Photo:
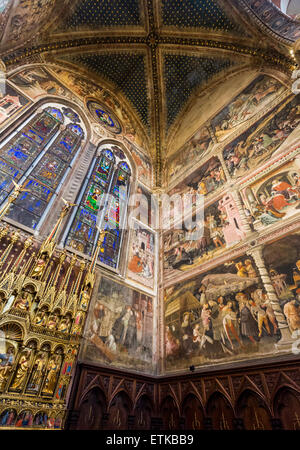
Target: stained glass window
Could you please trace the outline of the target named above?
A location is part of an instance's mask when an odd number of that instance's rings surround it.
[[[59,187],[80,147],[84,134],[82,128],[76,123],[70,123],[70,108],[66,117],[58,107],[49,106],[44,108],[42,112],[37,114],[19,131],[0,148],[0,204],[5,200],[13,188],[12,179],[25,187],[26,191],[22,192],[9,210],[8,217],[32,229],[36,229],[54,194]],[[62,131],[61,125],[65,127]]]
[[[88,179],[82,189],[82,192],[78,201],[79,206],[67,237],[66,244],[80,252],[91,255],[95,246],[99,233],[97,226],[103,228],[107,231],[100,251],[99,258],[102,263],[111,267],[117,268],[122,235],[122,226],[127,208],[127,200],[129,189],[131,171],[129,165],[124,161],[120,161],[120,154],[124,155],[117,146],[110,148],[106,148],[102,150],[99,156],[95,158],[94,164]],[[111,194],[107,196],[104,194]]]

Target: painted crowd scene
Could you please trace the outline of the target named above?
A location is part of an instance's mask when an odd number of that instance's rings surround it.
[[[82,348],[81,359],[95,363],[101,363],[112,365],[115,367],[132,368],[131,369],[151,372],[152,363],[153,331],[153,298],[112,280],[106,277],[102,277],[92,302],[91,309],[84,335],[85,342]]]
[[[193,278],[185,282],[179,283],[165,290],[165,350],[167,370],[187,369],[192,365],[198,366],[228,362],[240,361],[244,359],[272,356],[276,353],[276,344],[281,338],[281,333],[271,299],[263,284],[258,270],[251,256],[229,261],[205,274]],[[279,290],[278,280],[281,280],[280,305],[283,313],[292,331],[300,330],[300,283],[299,236],[294,238],[298,245],[292,258],[287,258],[289,262],[285,265],[275,266],[271,260],[270,276],[275,290]],[[292,277],[288,271],[293,271]]]

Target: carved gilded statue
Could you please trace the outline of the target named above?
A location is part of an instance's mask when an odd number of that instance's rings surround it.
[[[72,334],[80,334],[81,332],[82,327],[83,323],[84,315],[83,313],[79,311],[76,316],[75,319],[72,331]]]
[[[23,389],[25,384],[29,368],[30,368],[31,350],[30,351],[29,349],[24,352],[20,358],[17,368],[16,374],[12,386],[11,384],[11,389],[19,391]]]
[[[34,323],[39,326],[45,326],[47,323],[47,315],[46,311],[38,311],[34,320]]]
[[[58,326],[58,331],[62,332],[63,333],[67,333],[69,331],[71,323],[71,321],[69,317],[66,317],[62,319]]]
[[[3,389],[10,374],[13,366],[15,357],[14,356],[14,348],[10,346],[7,350],[7,353],[1,354],[0,355],[1,362],[0,365],[0,390],[4,390]]]
[[[32,272],[31,277],[38,280],[39,279],[42,277],[46,264],[46,260],[42,257],[40,257],[37,262]]]
[[[81,298],[80,309],[87,310],[90,298],[90,296],[87,290],[84,290],[82,293]]]
[[[38,355],[35,361],[32,372],[31,377],[28,384],[27,390],[34,391],[38,391],[41,385],[42,381],[45,371],[46,366],[47,358],[45,353],[41,353],[43,354]]]
[[[51,358],[47,369],[47,375],[43,391],[43,393],[48,394],[53,394],[54,392],[60,368],[60,358],[57,354],[57,356]]]
[[[56,314],[51,314],[49,317],[47,324],[47,328],[52,331],[57,330],[58,318]]]
[[[14,306],[14,307],[23,311],[29,311],[30,307],[31,307],[30,294],[25,292],[22,292],[21,294],[17,296]]]

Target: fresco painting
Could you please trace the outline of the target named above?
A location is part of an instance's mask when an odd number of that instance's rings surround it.
[[[30,97],[35,100],[42,96],[47,95],[56,95],[70,97],[68,90],[43,68],[35,67],[36,68],[25,69],[15,74],[10,77],[10,81],[19,88]]]
[[[134,206],[139,209],[139,213],[134,217],[138,220],[155,229],[157,228],[158,220],[158,210],[159,208],[157,198],[147,189],[143,185],[139,184],[136,191],[137,196],[137,201]]]
[[[224,253],[228,248],[232,249],[245,237],[245,233],[238,208],[231,194],[226,194],[224,197],[205,208],[202,222],[199,231],[185,228],[184,230],[171,230],[165,233],[163,240],[164,244],[164,273],[166,277],[172,276],[181,271],[190,271],[211,259],[219,256]]]
[[[155,272],[155,233],[147,229],[141,224],[138,221],[134,220],[129,255],[128,269],[127,274],[129,278],[147,287],[152,289],[154,288]]]
[[[98,363],[104,363],[116,367],[120,367],[143,371],[152,372],[152,350],[153,328],[153,299],[150,297],[124,285],[105,277],[101,277],[98,288],[94,293],[86,326],[84,333],[84,343],[81,350],[80,359],[87,362]]]
[[[245,204],[245,211],[254,230],[259,230],[264,227],[282,222],[283,219],[287,219],[294,215],[299,214],[300,210],[300,158],[299,155],[292,160],[248,187],[243,189],[242,194]]]
[[[253,169],[267,161],[270,157],[280,153],[282,145],[291,134],[295,135],[295,139],[299,138],[300,108],[300,94],[284,101],[280,106],[275,108],[271,113],[261,119],[226,147],[223,152],[224,159],[228,168],[229,172],[232,177],[240,177],[246,174],[249,170]]]
[[[168,174],[169,182],[171,182],[179,176],[189,167],[201,156],[202,157],[211,149],[213,145],[213,141],[211,137],[210,133],[207,127],[202,127],[197,132],[180,150],[174,157],[171,157],[168,163]]]
[[[263,254],[272,284],[275,291],[289,327],[291,334],[300,330],[300,232],[290,235],[280,240],[265,247]]]
[[[248,3],[256,14],[260,17],[266,25],[272,29],[272,31],[281,35],[288,39],[295,40],[300,37],[300,33],[299,26],[297,22],[292,20],[288,21],[286,15],[281,12],[278,8],[275,8],[272,2],[267,2],[264,0],[248,0]]]
[[[0,96],[0,128],[4,126],[9,121],[23,110],[28,106],[29,106],[30,102],[25,96],[21,94],[6,81],[2,87],[1,85]]]
[[[152,183],[152,175],[151,162],[149,158],[143,153],[139,151],[136,147],[134,147],[131,154],[136,165],[137,169],[137,176],[140,181],[149,187]]]
[[[219,160],[217,157],[212,157],[212,158],[186,178],[183,182],[180,183],[169,191],[169,195],[178,194],[176,193],[185,194],[187,193],[192,194],[198,194],[206,196],[219,188],[226,182],[226,178],[223,169]]]
[[[143,148],[145,147],[145,139],[135,125],[134,127],[130,119],[126,110],[112,94],[101,86],[97,85],[79,74],[57,67],[53,67],[52,70],[59,80],[73,92],[82,99],[84,99],[91,96],[105,104],[110,110],[114,112],[123,126],[124,137],[125,135],[130,141]],[[99,124],[99,133],[101,133],[101,127]]]
[[[218,114],[212,119],[211,124],[216,137],[220,143],[240,127],[239,126],[249,120],[266,106],[270,102],[282,93],[284,92],[285,88],[280,82],[273,78],[264,75],[260,75],[239,94]]]
[[[272,356],[276,353],[275,345],[281,336],[276,317],[259,275],[258,270],[251,256],[243,256],[234,260],[229,260],[221,266],[165,289],[165,347],[166,367],[167,371],[182,369],[188,369],[191,365],[198,366],[206,364],[230,363],[245,359]]]

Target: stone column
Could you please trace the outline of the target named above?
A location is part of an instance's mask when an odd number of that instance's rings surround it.
[[[246,237],[250,236],[249,235],[254,233],[250,226],[247,218],[240,193],[235,189],[231,189],[229,192],[232,196],[235,202],[240,215],[242,224],[243,226],[243,230],[246,234]]]
[[[280,306],[279,301],[265,265],[265,262],[263,256],[263,246],[259,246],[247,252],[248,255],[252,256],[258,269],[260,275],[272,307],[281,333],[281,339],[275,344],[277,348],[281,350],[285,349],[288,350],[288,349],[292,350],[292,345],[293,341],[291,335],[287,322]]]
[[[220,161],[222,168],[224,172],[226,178],[228,182],[232,179],[227,166],[225,161],[223,157],[223,150],[217,152],[217,156]]]

